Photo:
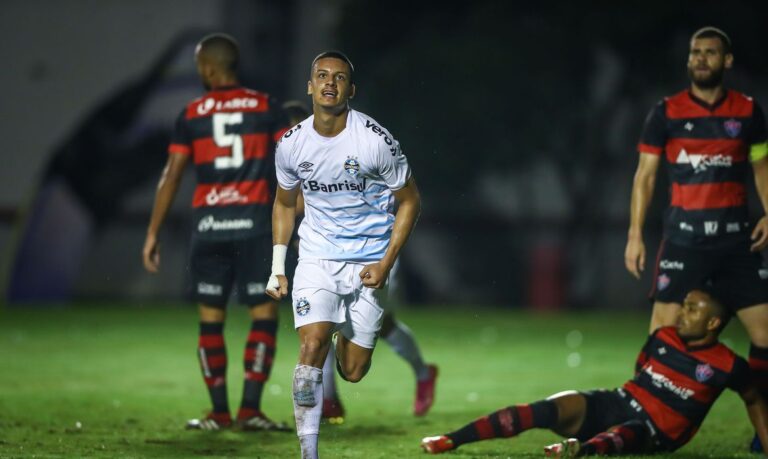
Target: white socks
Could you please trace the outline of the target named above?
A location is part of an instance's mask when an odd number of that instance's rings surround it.
[[[401,322],[394,320],[394,327],[390,334],[384,338],[394,351],[410,364],[416,376],[417,380],[421,381],[429,378],[429,371],[422,358],[420,351],[413,335],[409,328]]]
[[[297,433],[300,441],[302,453],[302,459],[318,459],[318,440],[319,428],[322,411],[322,399],[323,393],[322,370],[314,367],[298,364],[294,370],[293,388],[294,410]]]
[[[322,370],[323,376],[323,399],[335,399],[339,396],[337,394],[335,373],[336,371],[336,359],[334,346],[332,345],[329,350]]]

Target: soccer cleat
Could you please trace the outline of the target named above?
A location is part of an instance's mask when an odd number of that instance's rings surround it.
[[[427,379],[417,382],[417,386],[416,397],[414,403],[414,416],[425,416],[433,404],[437,375],[438,377],[438,367],[435,365],[428,365],[428,375]]]
[[[205,418],[199,419],[189,419],[186,424],[186,429],[193,430],[215,431],[231,427],[232,423],[231,416],[227,413],[209,413]]]
[[[545,457],[556,459],[572,458],[577,457],[581,447],[579,440],[575,438],[570,438],[563,441],[544,447]]]
[[[750,452],[755,453],[762,453],[763,451],[762,443],[761,443],[760,439],[757,434],[755,434],[750,444]]]
[[[239,430],[246,431],[267,431],[290,432],[294,430],[289,425],[283,422],[276,422],[270,419],[265,415],[260,412],[257,414],[245,419],[238,419],[236,422],[236,426]]]
[[[454,442],[448,437],[444,435],[440,436],[427,437],[423,438],[421,442],[421,447],[426,453],[433,454],[438,454],[455,449]]]
[[[341,424],[344,422],[345,410],[339,398],[335,398],[333,399],[324,399],[323,402],[322,415],[322,419],[327,419],[330,424]]]

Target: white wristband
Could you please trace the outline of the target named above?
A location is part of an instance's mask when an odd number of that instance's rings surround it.
[[[287,245],[277,244],[273,246],[273,253],[271,273],[274,275],[285,275],[285,263],[288,246]]]

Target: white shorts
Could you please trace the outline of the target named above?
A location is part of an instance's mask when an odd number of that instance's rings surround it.
[[[369,349],[374,349],[382,321],[383,311],[380,305],[381,301],[386,295],[386,287],[382,289],[374,289],[363,286],[359,274],[366,264],[328,260],[303,259],[299,261],[294,277],[294,283],[292,293],[295,328],[318,322],[330,322],[339,324],[336,329],[346,338],[357,345]]]

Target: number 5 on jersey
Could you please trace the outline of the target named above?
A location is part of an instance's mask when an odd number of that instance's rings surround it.
[[[215,144],[219,147],[231,147],[231,156],[216,157],[214,165],[217,170],[218,169],[238,168],[244,163],[243,148],[243,140],[240,135],[226,132],[227,126],[242,124],[243,120],[242,112],[236,112],[234,113],[215,113],[212,118],[213,126],[213,137]]]

